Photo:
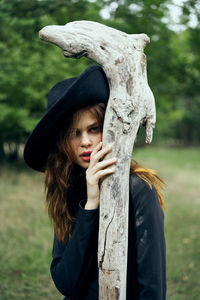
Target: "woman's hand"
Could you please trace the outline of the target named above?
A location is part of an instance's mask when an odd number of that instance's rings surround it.
[[[110,159],[99,161],[102,158],[111,150],[111,147],[106,147],[102,149],[101,150],[102,145],[101,141],[94,149],[91,154],[90,157],[90,163],[88,168],[86,171],[87,193],[87,201],[85,207],[85,209],[94,209],[98,207],[99,205],[100,198],[99,183],[99,179],[104,176],[107,175],[114,173],[115,169],[115,167],[110,165],[113,165],[117,161],[115,157],[114,157]],[[111,166],[110,168],[106,168],[106,167]]]

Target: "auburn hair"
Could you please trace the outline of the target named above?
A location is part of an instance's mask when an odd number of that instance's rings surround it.
[[[105,103],[97,103],[97,104],[83,108],[73,113],[67,125],[63,122],[54,147],[48,156],[45,171],[45,177],[44,177],[46,196],[46,202],[49,216],[53,221],[56,234],[59,240],[64,242],[71,238],[72,223],[76,221],[72,198],[71,201],[68,192],[78,177],[81,181],[85,181],[84,174],[81,178],[77,172],[77,167],[73,160],[73,152],[70,143],[70,125],[72,122],[73,118],[78,119],[83,110],[88,110],[96,118],[99,126],[103,131],[103,122],[105,113],[106,105]],[[153,184],[155,186],[160,204],[163,210],[165,210],[165,204],[161,189],[164,190],[165,182],[158,176],[154,170],[145,168],[132,159],[130,169],[130,175],[134,173],[148,184],[151,189]]]

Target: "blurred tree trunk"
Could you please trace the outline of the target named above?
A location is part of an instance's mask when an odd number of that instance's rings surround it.
[[[5,153],[3,145],[3,142],[0,141],[0,161],[3,161],[5,158]]]
[[[12,143],[8,143],[9,150],[8,159],[11,162],[17,161],[19,158],[19,146],[17,142],[10,142]]]

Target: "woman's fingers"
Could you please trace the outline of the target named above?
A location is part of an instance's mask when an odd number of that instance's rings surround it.
[[[102,142],[100,142],[93,150],[90,156],[90,163],[88,168],[86,171],[87,191],[87,200],[90,204],[93,203],[99,203],[99,187],[98,183],[100,178],[106,175],[107,175],[111,174],[115,172],[115,167],[111,165],[113,165],[117,161],[115,157],[105,160],[99,161],[100,159],[104,157],[106,153],[108,153],[111,149],[111,147],[106,147],[102,149]]]
[[[116,168],[115,167],[111,167],[111,168],[104,169],[99,171],[95,174],[98,178],[98,180],[102,177],[106,175],[108,175],[114,173]]]
[[[97,145],[93,150],[91,154],[91,155],[95,155],[99,150],[102,146],[102,142],[101,142],[98,144]]]
[[[102,150],[100,150],[102,146],[102,142],[100,142],[93,150],[91,153],[90,158],[90,162],[94,161],[94,156],[100,151]]]
[[[116,163],[117,160],[114,156],[113,158],[105,160],[102,161],[97,163],[94,169],[96,169],[93,171],[97,172],[103,168],[107,167],[115,163]]]
[[[99,145],[98,143],[98,145],[93,151],[91,154],[90,158],[91,156],[91,158],[94,162],[95,163],[96,163],[108,153],[111,149],[111,147],[107,146],[108,147],[104,147],[101,151],[100,149],[102,145],[103,144]]]

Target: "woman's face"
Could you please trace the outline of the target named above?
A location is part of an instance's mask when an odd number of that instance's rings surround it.
[[[90,161],[90,155],[93,150],[102,139],[102,131],[100,127],[96,118],[92,115],[90,111],[84,110],[80,114],[79,113],[77,118],[76,114],[73,118],[72,123],[69,129],[69,142],[72,149],[73,150],[74,162],[80,166],[87,169],[89,165]]]

